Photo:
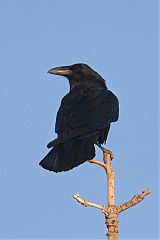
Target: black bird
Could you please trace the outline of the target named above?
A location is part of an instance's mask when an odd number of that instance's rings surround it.
[[[95,149],[94,144],[98,144],[100,145],[106,142],[111,122],[114,122],[118,120],[119,110],[119,105],[117,97],[112,92],[108,90],[104,79],[96,72],[92,68],[85,64],[73,64],[75,65],[58,67],[50,69],[48,73],[67,77],[70,87],[70,91],[62,98],[61,105],[57,113],[55,128],[55,132],[57,133],[58,137],[47,145],[48,148],[52,148],[50,152],[43,158],[39,164],[46,169],[55,172],[67,171],[95,157]]]

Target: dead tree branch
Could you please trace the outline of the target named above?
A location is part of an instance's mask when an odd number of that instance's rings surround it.
[[[75,199],[84,206],[86,207],[89,206],[100,209],[100,210],[104,211],[105,206],[100,205],[95,203],[90,202],[84,199],[80,198],[79,194],[74,194],[73,197]]]
[[[75,199],[85,207],[90,206],[95,208],[100,209],[105,216],[106,220],[105,224],[106,223],[108,230],[107,234],[108,240],[118,240],[118,214],[137,204],[143,200],[149,193],[150,195],[150,190],[148,189],[140,194],[136,195],[130,200],[118,206],[115,206],[114,201],[114,182],[115,174],[112,168],[111,161],[113,158],[113,153],[108,150],[97,144],[97,145],[103,152],[103,162],[100,161],[95,159],[87,161],[89,162],[100,166],[104,168],[107,176],[107,183],[108,202],[107,206],[100,205],[81,198],[80,198],[79,194],[74,194],[73,197]]]
[[[126,210],[127,209],[133,206],[134,206],[142,201],[147,195],[151,193],[150,189],[146,189],[148,190],[144,191],[140,194],[136,195],[130,200],[116,207],[118,211],[118,213],[119,213]]]

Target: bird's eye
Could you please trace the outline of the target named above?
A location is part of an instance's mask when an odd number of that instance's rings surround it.
[[[74,71],[79,71],[80,69],[80,67],[76,65],[74,65],[73,68]]]

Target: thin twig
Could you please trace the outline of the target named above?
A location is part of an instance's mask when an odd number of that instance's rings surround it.
[[[89,163],[93,163],[105,168],[106,168],[106,164],[101,162],[101,161],[94,159],[90,160],[88,160]]]
[[[104,210],[104,207],[106,207],[95,203],[90,202],[87,200],[80,198],[79,194],[74,194],[73,197],[75,199],[84,206],[86,207],[89,206],[103,210]]]

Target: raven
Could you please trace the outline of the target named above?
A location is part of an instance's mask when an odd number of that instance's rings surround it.
[[[48,73],[67,77],[70,87],[70,91],[62,98],[61,105],[57,113],[55,128],[55,132],[57,133],[58,137],[47,145],[48,148],[52,148],[48,154],[43,158],[39,164],[46,169],[55,172],[67,171],[74,168],[88,160],[95,158],[95,149],[94,144],[98,144],[100,145],[106,142],[111,122],[114,122],[118,120],[119,110],[119,103],[117,97],[112,92],[108,90],[104,79],[99,74],[86,64],[79,63],[68,66],[56,67],[49,70]]]

